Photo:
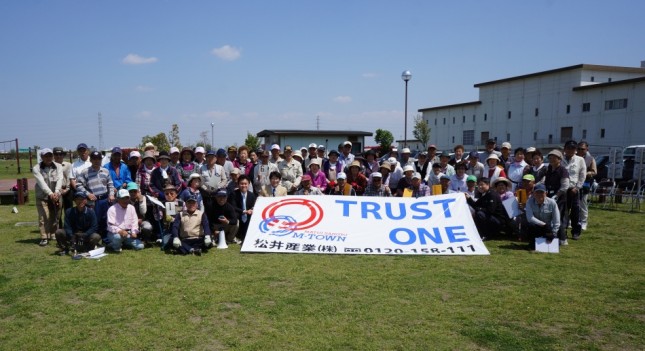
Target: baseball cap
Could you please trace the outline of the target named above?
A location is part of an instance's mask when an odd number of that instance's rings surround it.
[[[226,152],[223,148],[219,148],[215,154],[216,156],[220,157],[224,157],[228,154]]]
[[[111,151],[112,154],[122,154],[122,151],[120,147],[113,147]]]
[[[562,152],[556,149],[550,151],[547,157],[552,155],[558,157],[560,159],[564,158],[563,157]]]
[[[241,170],[238,168],[233,168],[230,172],[230,174],[234,174],[239,175],[241,174]]]
[[[235,146],[230,146],[227,148],[227,152],[237,152],[237,147]]]
[[[294,158],[298,158],[302,160],[303,158],[301,154],[299,153],[294,153],[293,156]]]
[[[338,157],[340,154],[337,150],[333,149],[334,150],[330,150],[328,154],[329,155],[336,154]]]
[[[138,190],[139,188],[136,182],[129,182],[126,189],[129,191],[134,190]]]
[[[477,177],[473,175],[469,175],[466,180],[468,182],[477,182]]]
[[[387,160],[390,164],[391,165],[396,165],[397,161],[396,158],[392,157],[391,157]]]
[[[536,148],[534,147],[530,147],[526,149],[526,153],[531,153],[536,151]]]
[[[496,140],[492,138],[489,138],[486,143],[488,144],[493,143],[493,144],[496,143]]]
[[[343,146],[350,146],[351,148],[352,144],[350,141],[345,141],[343,144]]]
[[[306,174],[302,176],[301,181],[311,181],[312,179],[310,175]]]
[[[444,174],[444,176],[443,174],[440,178],[440,180],[445,180],[443,179],[447,180],[450,180],[450,176]]]
[[[569,140],[565,142],[564,147],[565,148],[576,148],[578,144],[575,140]]]
[[[290,145],[286,145],[284,148],[284,152],[291,151],[292,151],[292,147]]]
[[[228,195],[228,194],[226,190],[226,189],[219,189],[215,194],[215,196],[220,197],[227,197]]]
[[[403,172],[414,171],[414,167],[410,165],[406,165],[403,169]]]
[[[181,151],[176,147],[171,147],[169,153],[171,154],[178,153]]]
[[[98,151],[94,151],[90,153],[90,159],[100,159],[102,158],[102,154]]]
[[[63,154],[65,153],[63,148],[61,147],[54,147],[53,149],[53,153],[56,154]]]
[[[412,179],[421,179],[421,176],[419,172],[415,172],[412,176]]]
[[[169,155],[167,151],[162,151],[160,152],[159,153],[159,157],[158,155],[157,160],[161,160],[163,159],[170,160],[170,159]]]
[[[49,148],[43,148],[42,150],[41,148],[40,155],[43,156],[47,154],[53,154],[53,151]]]
[[[309,149],[313,148],[317,148],[317,144],[313,143],[310,143],[308,148],[311,148]]]
[[[343,172],[340,172],[339,174],[338,172],[337,179],[345,179],[346,181],[347,177],[347,174]]]
[[[271,146],[271,150],[280,150],[280,146],[277,144],[272,144]]]
[[[83,191],[76,191],[74,194],[74,198],[82,198],[86,199],[87,198],[87,194]]]
[[[83,149],[88,149],[88,147],[85,143],[82,143],[78,144],[76,149],[78,150]]]
[[[195,195],[191,195],[187,197],[185,201],[188,202],[197,202],[197,196]]]
[[[472,151],[469,153],[469,157],[472,158],[480,159],[479,158],[479,153],[476,151]]]
[[[437,146],[433,144],[429,145],[427,149],[431,149],[432,148],[437,149]]]
[[[382,178],[382,174],[379,172],[372,172],[371,174],[372,178]]]
[[[503,142],[501,148],[503,148],[501,149],[506,148],[510,150],[511,148],[511,144],[508,142]]]
[[[402,153],[411,153],[411,150],[408,148],[403,148],[401,152]]]
[[[135,150],[133,151],[131,151],[129,155],[129,158],[140,158],[141,156],[140,152]]]
[[[326,149],[324,145],[319,145],[317,149],[320,151],[325,151]]]
[[[535,192],[546,192],[546,188],[544,184],[539,184],[535,186],[533,190]]]
[[[527,174],[522,177],[522,180],[535,181],[535,179],[534,175],[530,174]]]
[[[128,197],[129,198],[130,196],[129,191],[125,189],[120,189],[117,194],[117,198],[120,199]]]
[[[205,151],[204,147],[199,146],[197,147],[196,147],[194,152],[196,153],[200,153],[204,154],[205,152]]]

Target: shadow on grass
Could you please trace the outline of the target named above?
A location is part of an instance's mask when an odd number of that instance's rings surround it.
[[[499,248],[502,249],[515,250],[519,250],[528,251],[528,243],[509,243],[505,245],[500,245]]]
[[[26,244],[39,245],[37,244],[41,241],[40,240],[39,238],[35,238],[33,239],[25,239],[17,240],[14,242],[21,244]]]

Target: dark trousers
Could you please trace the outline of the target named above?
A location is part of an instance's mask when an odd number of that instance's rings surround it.
[[[95,212],[97,218],[98,224],[98,233],[106,244],[110,241],[107,237],[107,214],[108,210],[111,205],[108,199],[96,200],[93,209]]]
[[[580,216],[580,196],[579,191],[575,193],[568,189],[567,194],[565,216],[563,216],[563,225],[565,232],[565,238],[566,236],[566,223],[570,223],[572,228],[572,235],[576,236],[580,235],[581,231]]]
[[[80,252],[86,252],[94,249],[101,239],[99,234],[95,233],[88,235],[82,232],[76,233],[71,237],[67,237],[65,230],[60,229],[56,231],[56,236],[57,244],[60,248],[64,250],[69,250],[71,246]]]
[[[205,249],[204,242],[204,238],[198,238],[181,239],[181,245],[179,249],[183,254],[187,254],[191,252],[191,250],[198,249],[204,250]]]
[[[499,233],[500,230],[503,229],[503,224],[501,220],[495,216],[485,212],[486,211],[478,210],[475,212],[474,219],[475,223],[481,237],[491,237]]]
[[[239,221],[239,228],[237,233],[237,237],[242,241],[244,241],[247,233],[250,221],[250,215],[246,222]]]

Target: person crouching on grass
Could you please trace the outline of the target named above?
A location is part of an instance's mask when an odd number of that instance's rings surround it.
[[[528,200],[526,204],[526,216],[528,224],[528,228],[529,250],[535,250],[535,238],[540,237],[546,237],[548,243],[550,244],[553,239],[557,237],[561,225],[560,218],[560,214],[557,202],[553,199],[546,196],[546,187],[542,184],[537,184],[534,189],[532,195]]]
[[[71,208],[66,211],[64,221],[64,228],[56,231],[56,236],[59,248],[60,248],[59,255],[64,255],[68,254],[70,250],[70,246],[76,251],[86,252],[95,248],[101,240],[101,236],[98,233],[98,223],[95,212],[87,207],[87,195],[83,192],[76,192],[74,196],[74,202],[76,206]]]
[[[176,215],[172,225],[171,232],[173,247],[183,254],[193,254],[199,256],[212,245],[211,231],[207,217],[207,215],[198,209],[198,198],[194,195],[187,198],[185,202],[186,209],[181,211]]]
[[[331,195],[354,196],[356,196],[356,191],[352,186],[347,183],[347,174],[343,172],[339,172],[337,176],[336,182],[330,182],[327,190],[324,194]]]
[[[108,229],[108,235],[111,240],[111,246],[114,252],[121,252],[121,246],[124,245],[135,250],[141,250],[145,246],[139,238],[139,228],[136,210],[130,203],[130,195],[127,189],[120,189],[117,193],[117,202],[108,209],[107,217]]]

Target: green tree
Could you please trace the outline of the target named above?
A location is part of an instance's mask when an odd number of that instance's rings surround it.
[[[182,146],[180,141],[179,132],[179,128],[177,124],[172,124],[172,126],[168,139],[169,144],[182,150]]]
[[[251,134],[252,133],[247,132],[247,136],[245,140],[244,145],[248,146],[250,150],[255,150],[259,149],[261,145],[260,143],[260,139],[256,136]]]
[[[375,141],[379,144],[380,154],[380,155],[384,155],[386,153],[390,151],[391,145],[395,139],[390,131],[381,129],[377,129],[375,132]]]
[[[158,151],[169,151],[170,147],[170,145],[168,141],[169,140],[166,135],[165,133],[161,132],[160,133],[154,136],[147,135],[143,137],[141,142],[140,147],[142,150],[146,143],[150,142],[156,146]]]
[[[425,150],[428,143],[430,139],[430,135],[431,129],[429,126],[427,121],[422,118],[422,115],[418,114],[415,119],[415,123],[413,131],[413,135],[416,139],[420,141],[422,145],[424,150]]]

